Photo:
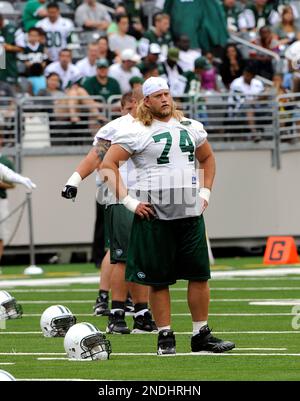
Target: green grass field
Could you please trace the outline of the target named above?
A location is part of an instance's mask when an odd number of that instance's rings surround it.
[[[292,328],[292,321],[300,323],[300,276],[297,265],[294,274],[274,276],[265,275],[261,277],[217,277],[210,281],[211,291],[211,299],[209,324],[217,337],[234,341],[237,348],[226,354],[190,354],[191,323],[186,302],[185,281],[180,281],[172,289],[172,311],[173,328],[177,334],[177,355],[172,357],[156,357],[156,335],[149,334],[120,336],[112,335],[108,336],[112,345],[112,352],[110,361],[76,362],[67,360],[64,351],[62,338],[45,338],[40,334],[39,318],[44,309],[53,304],[62,304],[70,308],[77,317],[78,322],[88,321],[94,324],[101,330],[105,330],[107,318],[92,316],[92,306],[97,294],[97,284],[76,283],[70,284],[63,282],[58,285],[30,286],[18,286],[5,288],[17,298],[24,308],[24,318],[6,322],[6,329],[0,329],[0,368],[8,371],[18,379],[66,379],[135,380],[300,380],[300,329]],[[44,267],[45,274],[36,278],[25,278],[28,280],[61,278],[59,279],[96,277],[97,272],[92,264],[83,265],[54,265]],[[213,269],[214,272],[226,272],[250,269],[260,271],[262,261],[258,258],[244,258],[242,259],[219,259]],[[8,267],[1,270],[0,283],[9,280],[24,280],[23,267]],[[294,300],[287,305],[268,305],[263,302],[275,301]],[[292,308],[298,299],[299,320]],[[130,315],[127,319],[129,327],[133,326]]]

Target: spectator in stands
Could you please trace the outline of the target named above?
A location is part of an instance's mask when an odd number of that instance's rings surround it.
[[[66,48],[68,43],[70,43],[71,39],[71,34],[74,30],[74,26],[73,22],[69,19],[65,18],[60,15],[60,11],[58,3],[49,3],[47,6],[48,16],[37,23],[36,26],[43,29],[46,34],[47,40],[46,46],[48,50],[49,58],[52,61],[57,61],[59,57],[60,50]]]
[[[285,57],[288,63],[288,72],[285,73],[284,78],[284,84],[283,84],[286,89],[293,90],[293,87],[294,75],[296,78],[300,76],[300,40],[298,40],[288,47],[285,52]]]
[[[273,4],[274,9],[281,15],[282,15],[282,12],[285,7],[288,6],[292,7],[295,20],[299,18],[299,5],[297,5],[297,1],[299,0],[273,0],[271,1],[269,0],[269,3]]]
[[[109,38],[109,46],[110,50],[116,52],[114,53],[121,54],[122,50],[129,49],[136,51],[137,47],[137,43],[136,39],[132,36],[127,34],[129,27],[129,17],[125,14],[116,16],[116,20],[118,27],[118,32],[110,35]]]
[[[32,64],[38,63],[42,65],[44,69],[48,58],[45,47],[41,42],[41,33],[39,28],[33,27],[28,30],[25,40],[23,44],[20,43],[20,47],[23,47],[23,52],[18,54],[18,59],[23,62],[26,68],[26,75],[28,75],[28,71]]]
[[[126,93],[130,91],[130,86],[129,81],[132,77],[137,76],[142,77],[140,70],[135,65],[140,61],[140,57],[131,49],[124,49],[121,54],[121,63],[117,63],[110,66],[109,70],[108,75],[118,81],[121,89],[122,94]]]
[[[109,26],[107,30],[107,35],[110,35],[114,33],[118,33],[118,25],[116,21],[117,16],[122,15],[128,15],[129,19],[129,25],[128,34],[134,37],[138,40],[142,37],[142,35],[144,32],[144,28],[138,15],[135,15],[132,17],[128,14],[125,6],[124,3],[118,3],[115,9],[114,19]]]
[[[143,69],[141,69],[141,72],[143,76],[143,80],[145,81],[149,78],[152,77],[156,77],[160,76],[161,66],[157,66],[159,65],[155,63],[151,64],[149,64],[145,65]]]
[[[162,61],[165,61],[167,57],[168,48],[174,45],[172,37],[170,31],[170,15],[160,12],[153,15],[153,26],[149,30],[144,33],[142,38],[139,43],[139,52],[143,58],[148,54],[149,50],[149,46],[151,43],[155,43],[159,45],[161,49]]]
[[[65,96],[64,93],[62,89],[62,82],[60,77],[58,73],[54,72],[50,72],[47,76],[46,81],[46,87],[45,89],[38,92],[38,96],[45,96],[49,97],[51,96],[56,98],[60,98]]]
[[[182,69],[178,64],[179,58],[179,48],[170,48],[168,51],[167,59],[162,65],[163,73],[160,75],[167,80],[170,88],[170,92],[173,97],[178,97],[183,96],[186,90],[188,81],[187,80]]]
[[[0,121],[1,125],[6,126],[7,123],[9,128],[11,125],[10,123],[13,118],[15,118],[15,105],[12,99],[10,100],[5,98],[14,98],[15,96],[15,91],[12,85],[8,84],[7,82],[1,81],[0,82]]]
[[[217,78],[217,72],[215,68],[208,60],[205,56],[204,56],[197,58],[194,63],[194,72],[196,76],[200,82],[200,87],[202,91],[218,91]]]
[[[182,69],[184,72],[193,70],[195,60],[201,56],[201,52],[198,50],[190,49],[190,40],[188,36],[186,35],[181,35],[178,41],[177,42],[177,46],[179,49],[179,59],[178,64]]]
[[[119,3],[115,8],[115,13],[113,17],[113,21],[110,24],[107,29],[107,35],[115,34],[118,33],[118,25],[116,21],[116,17],[119,15],[127,15],[126,7],[125,7],[124,3]]]
[[[252,59],[256,60],[257,73],[262,76],[270,80],[272,80],[274,72],[273,61],[272,57],[261,52],[255,50],[251,50],[249,55]],[[271,30],[268,26],[264,26],[259,29],[259,37],[253,42],[257,45],[265,49],[272,51],[275,53],[279,53],[279,45],[277,40],[273,38],[273,35]]]
[[[187,2],[180,0],[166,0],[164,6],[165,12],[171,16],[171,25],[173,36],[178,37],[182,34],[187,35],[190,39],[192,49],[211,50],[225,45],[227,41],[228,35],[225,15],[223,9],[219,0],[195,0]]]
[[[77,25],[85,30],[96,31],[106,31],[111,21],[111,18],[106,8],[95,0],[84,0],[83,4],[79,5],[75,13],[75,21]]]
[[[120,95],[121,91],[120,86],[117,80],[108,76],[109,64],[107,59],[102,58],[97,60],[96,64],[97,68],[95,76],[87,79],[84,81],[83,86],[90,95],[95,96],[100,96],[107,100],[110,96],[115,95]]]
[[[235,79],[241,76],[244,68],[245,63],[240,52],[239,51],[236,45],[231,43],[227,45],[225,49],[224,54],[220,68],[220,73],[223,82],[226,88],[229,89],[231,83]]]
[[[0,81],[5,81],[11,84],[15,84],[17,81],[18,73],[17,69],[16,56],[18,52],[22,51],[22,48],[16,46],[15,41],[15,34],[16,30],[14,26],[9,21],[5,20],[2,14],[0,14],[0,45],[4,47],[5,53],[5,68],[0,68]]]
[[[39,20],[48,16],[47,8],[45,6],[46,0],[29,0],[26,4],[23,13],[22,17],[23,27],[26,33],[27,32],[28,32],[30,28],[34,27]]]
[[[81,77],[79,69],[72,63],[72,57],[70,49],[62,49],[59,53],[59,61],[56,61],[48,65],[45,70],[45,75],[47,76],[53,72],[57,73],[60,78],[62,82],[62,88],[63,90],[72,84],[79,81]]]
[[[272,29],[275,39],[277,39],[281,50],[285,50],[286,47],[290,45],[295,41],[300,39],[300,33],[299,24],[297,24],[294,15],[292,7],[288,6],[283,8],[281,18],[281,22],[274,26]]]
[[[140,91],[144,82],[144,79],[140,77],[132,77],[129,81],[129,83],[131,87],[132,91],[139,90],[140,88]]]
[[[87,56],[76,63],[76,66],[78,69],[81,77],[85,78],[95,76],[96,74],[96,62],[99,57],[99,53],[98,44],[96,43],[92,43],[88,45],[87,54]]]
[[[228,31],[234,33],[236,32],[245,30],[247,27],[245,19],[242,13],[242,9],[236,0],[223,0],[223,6],[226,17],[227,23],[227,27]]]
[[[103,58],[107,59],[110,65],[117,61],[117,57],[116,53],[110,50],[109,47],[108,40],[106,36],[103,36],[99,38],[97,42],[98,46],[98,58]]]
[[[280,21],[279,13],[274,9],[272,4],[267,4],[267,0],[254,0],[254,4],[249,4],[245,9],[242,14],[243,18],[245,19],[246,25],[247,30],[252,31],[254,35],[253,38],[255,38],[255,33],[259,31],[260,28],[269,25],[274,25]]]
[[[253,135],[253,141],[259,141],[260,139],[255,126],[256,122],[256,110],[260,107],[257,100],[264,90],[263,83],[259,80],[255,78],[256,72],[256,68],[255,63],[250,62],[245,67],[243,71],[243,75],[232,82],[230,86],[230,93],[229,102],[231,105],[231,109],[230,114],[234,120],[235,117],[241,118],[243,111],[244,113],[250,130]],[[241,126],[241,121],[237,123]]]
[[[143,75],[143,72],[148,65],[156,64],[157,66],[159,58],[159,57],[161,53],[159,44],[153,43],[149,45],[149,52],[145,58],[143,58],[142,62],[137,65],[137,66]]]
[[[31,94],[35,96],[39,93],[40,90],[45,90],[47,86],[47,82],[45,77],[44,74],[44,68],[42,64],[40,63],[35,63],[31,64],[28,70],[28,81],[30,82],[31,86]]]

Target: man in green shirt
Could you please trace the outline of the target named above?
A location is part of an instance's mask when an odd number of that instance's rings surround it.
[[[23,12],[22,19],[23,24],[25,32],[27,32],[30,28],[34,27],[39,20],[48,16],[47,10],[45,7],[46,0],[29,0],[26,4]]]
[[[220,3],[219,0],[191,0],[187,1],[183,0],[166,0],[164,6],[164,10],[171,18],[172,33],[174,37],[178,37],[183,34],[188,36],[190,38],[191,48],[196,49],[200,48],[204,51],[210,51],[216,47],[225,45],[227,41],[228,35],[225,15]]]
[[[16,83],[17,78],[18,74],[16,60],[16,53],[23,50],[15,45],[15,35],[16,29],[12,24],[5,20],[2,14],[0,14],[0,43],[3,47],[5,51],[5,68],[0,70],[0,80],[5,81],[9,83]]]
[[[159,45],[161,52],[165,60],[167,56],[168,48],[174,45],[172,37],[170,31],[170,15],[163,13],[156,13],[153,18],[153,26],[149,30],[144,33],[140,41],[139,46],[139,51],[142,57],[146,57],[149,52],[149,48],[150,44],[154,43]]]
[[[97,60],[96,63],[97,70],[96,71],[96,76],[88,78],[83,82],[83,86],[86,90],[91,96],[102,96],[106,100],[113,95],[121,95],[121,90],[119,84],[114,78],[108,77],[108,70],[109,64],[106,59],[102,58]]]

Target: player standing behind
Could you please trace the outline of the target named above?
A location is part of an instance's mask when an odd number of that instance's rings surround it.
[[[215,173],[215,159],[202,124],[194,120],[184,118],[176,109],[165,80],[159,77],[150,77],[143,85],[143,102],[139,105],[135,122],[121,135],[115,137],[101,165],[103,175],[108,178],[108,184],[125,206],[136,214],[133,222],[128,253],[126,272],[126,280],[150,286],[150,301],[153,314],[159,331],[157,350],[158,355],[175,354],[175,336],[171,328],[171,313],[169,287],[179,279],[188,280],[187,298],[193,324],[193,335],[191,341],[192,352],[204,351],[221,352],[230,350],[235,347],[234,343],[213,337],[207,323],[208,317],[210,268],[206,241],[204,220],[202,214],[208,204]],[[131,158],[137,170],[136,199],[129,195],[121,179],[118,167],[120,163]],[[196,159],[204,171],[204,186],[199,190],[195,166]]]
[[[127,297],[128,285],[125,281],[125,265],[127,257],[127,251],[132,222],[134,214],[130,212],[110,194],[107,207],[105,213],[106,215],[105,222],[108,222],[108,227],[110,246],[110,254],[111,262],[114,266],[111,276],[112,305],[107,328],[107,333],[129,334],[130,331],[125,322],[125,301]],[[85,158],[84,158],[68,181],[62,192],[62,196],[69,199],[76,197],[78,187],[81,181],[99,167],[106,153],[110,146],[112,138],[122,134],[122,131],[132,124],[136,110],[138,98],[143,97],[138,91],[133,95],[128,93],[122,97],[122,109],[127,111],[127,114],[107,124],[98,131],[94,139],[93,147]],[[156,326],[148,309],[148,288],[135,283],[130,283],[129,288],[134,304],[134,321],[133,332],[152,332],[157,330]],[[121,166],[125,179],[129,176],[132,167],[129,162],[127,167]]]

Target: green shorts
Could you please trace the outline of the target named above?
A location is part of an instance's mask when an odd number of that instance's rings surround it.
[[[104,242],[105,250],[108,250],[110,248],[109,233],[109,217],[108,208],[105,208],[104,211]]]
[[[163,220],[155,219],[150,221],[141,219],[136,215],[132,227],[126,269],[126,280],[146,285],[157,286],[175,284],[177,279],[184,279],[193,281],[206,280],[210,279],[210,270],[205,227],[203,216],[191,217],[182,219],[170,220]]]
[[[113,264],[121,262],[125,263],[127,259],[128,247],[131,230],[134,214],[127,209],[122,204],[117,204],[108,206],[106,210],[106,219],[105,221],[108,232],[109,242],[110,255],[111,263]]]

